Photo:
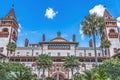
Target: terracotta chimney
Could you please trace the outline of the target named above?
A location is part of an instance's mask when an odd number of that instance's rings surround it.
[[[92,43],[92,39],[90,39],[89,42],[89,47],[93,47]]]
[[[28,47],[29,42],[28,39],[25,39],[25,43],[24,46],[27,47]]]

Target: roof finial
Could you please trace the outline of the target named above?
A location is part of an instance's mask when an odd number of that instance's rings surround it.
[[[12,8],[14,8],[14,2],[12,5]]]
[[[61,36],[61,32],[57,32],[57,36],[61,37],[59,36]]]

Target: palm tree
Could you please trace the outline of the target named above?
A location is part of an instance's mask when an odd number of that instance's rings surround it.
[[[51,57],[45,54],[42,54],[38,56],[36,60],[36,64],[39,72],[38,75],[40,75],[40,69],[44,70],[43,71],[43,75],[42,79],[44,80],[45,73],[45,69],[46,69],[52,66],[52,62],[53,63],[51,58],[49,58]]]
[[[107,55],[107,48],[108,48],[111,46],[111,42],[107,39],[103,39],[101,42],[101,46],[99,47],[104,48],[105,48],[105,55]]]
[[[9,78],[8,76],[9,80],[33,80],[34,79],[34,75],[32,75],[30,68],[28,68],[23,65],[19,63],[12,63],[8,62],[7,64],[6,62],[6,70],[9,75],[8,74]]]
[[[74,79],[73,76],[73,72],[75,68],[79,67],[80,63],[76,56],[72,55],[70,56],[68,56],[66,57],[64,62],[63,65],[65,68],[70,68],[71,72],[72,80]]]
[[[83,21],[82,24],[82,28],[83,34],[84,34],[90,37],[92,36],[93,38],[94,48],[95,58],[96,66],[98,61],[97,59],[96,46],[96,35],[103,32],[105,24],[104,26],[104,18],[100,16],[99,16],[95,13],[93,14],[91,14],[86,17]]]
[[[83,80],[96,80],[95,77],[96,79],[95,74],[91,69],[90,71],[88,70],[86,71],[84,71]]]
[[[96,76],[95,74],[96,80],[110,80],[109,75],[107,73],[105,68],[97,67],[95,69]]]
[[[83,80],[83,75],[77,72],[76,74],[75,72],[74,79],[75,80]]]
[[[7,44],[7,50],[10,51],[8,52],[9,54],[8,55],[9,56],[9,60],[10,60],[10,54],[12,54],[13,51],[15,51],[16,48],[16,44],[14,42],[10,42]],[[10,53],[9,52],[10,52]]]

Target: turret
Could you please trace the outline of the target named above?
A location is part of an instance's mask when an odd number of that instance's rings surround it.
[[[3,47],[3,51],[2,54],[7,55],[6,45],[10,42],[12,42],[16,43],[18,36],[18,28],[19,28],[16,18],[14,10],[14,9],[13,5],[12,7],[5,17],[0,18],[0,28],[1,26],[0,31],[0,41],[4,41],[1,43],[0,42],[0,47]]]
[[[27,47],[28,47],[29,41],[30,40],[26,39],[25,40],[24,46]]]

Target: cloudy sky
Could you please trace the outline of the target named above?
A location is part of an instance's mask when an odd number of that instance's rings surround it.
[[[29,39],[29,43],[31,43],[35,44],[41,41],[42,34],[45,34],[46,38],[46,41],[48,41],[55,37],[56,37],[57,32],[60,31],[63,37],[69,41],[73,40],[72,39],[72,35],[75,34],[76,34],[76,39],[79,44],[80,47],[84,47],[88,46],[89,37],[83,35],[81,29],[81,22],[83,21],[84,17],[95,12],[102,17],[104,9],[107,9],[112,16],[118,20],[118,26],[120,26],[120,0],[0,0],[0,18],[4,17],[9,11],[10,10],[13,3],[14,3],[15,14],[16,14],[18,25],[19,23],[19,32],[17,44],[18,46],[22,46],[24,45],[24,41],[27,37]],[[97,42],[98,40],[99,41],[99,37],[97,37]],[[99,46],[99,42],[97,44],[97,46]]]

